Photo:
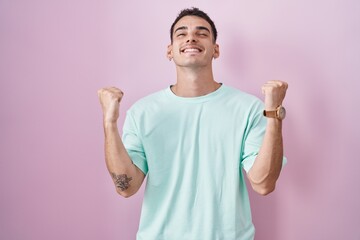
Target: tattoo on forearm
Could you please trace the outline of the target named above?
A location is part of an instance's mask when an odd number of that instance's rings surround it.
[[[115,183],[116,187],[120,189],[122,191],[124,191],[130,187],[130,182],[132,179],[132,177],[127,177],[127,175],[125,174],[116,175],[115,173],[111,173],[111,175]]]

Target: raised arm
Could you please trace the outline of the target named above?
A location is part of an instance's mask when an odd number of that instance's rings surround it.
[[[282,167],[283,155],[282,121],[276,118],[267,118],[267,124],[263,142],[258,155],[252,167],[248,173],[248,178],[254,190],[261,195],[267,195],[275,189],[276,182],[279,176]],[[278,81],[269,81],[263,85],[262,90],[265,97],[265,110],[273,110],[282,104],[288,86],[286,82]]]
[[[140,187],[145,177],[144,173],[137,167],[133,163],[128,154],[120,137],[117,125],[117,121],[119,116],[119,108],[123,93],[120,89],[113,87],[108,88],[103,88],[97,91],[103,112],[103,123],[105,138],[105,155],[106,165],[115,185],[117,192],[122,196],[127,198],[136,193]]]

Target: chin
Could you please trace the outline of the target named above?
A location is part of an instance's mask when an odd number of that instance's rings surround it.
[[[193,60],[186,61],[182,61],[177,63],[178,66],[187,67],[203,67],[207,65],[208,64],[203,61],[201,61],[193,59]]]

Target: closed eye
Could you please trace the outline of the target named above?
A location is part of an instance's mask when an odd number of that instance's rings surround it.
[[[208,35],[208,33],[206,32],[199,32],[196,34],[203,37],[207,37]]]

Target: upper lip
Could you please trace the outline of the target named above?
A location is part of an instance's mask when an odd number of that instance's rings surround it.
[[[187,49],[197,49],[201,52],[204,50],[200,47],[196,45],[187,45],[183,47],[179,50],[182,52],[183,52]]]

